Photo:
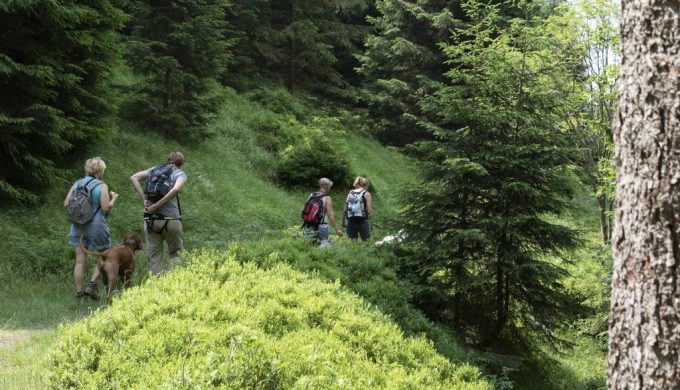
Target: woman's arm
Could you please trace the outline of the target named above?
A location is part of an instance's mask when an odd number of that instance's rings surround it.
[[[108,214],[114,206],[118,197],[118,194],[114,192],[109,193],[108,187],[104,182],[100,186],[101,191],[100,198],[100,206],[104,213]]]
[[[347,202],[345,202],[343,207],[342,214],[342,226],[344,227],[346,226],[346,222],[347,206]]]
[[[71,198],[72,188],[70,189],[64,201],[64,208],[67,208],[70,202]]]
[[[343,236],[342,231],[338,228],[336,220],[333,212],[332,201],[331,197],[329,196],[328,196],[324,198],[324,206],[326,207],[326,211],[328,216],[328,220],[338,236]]]
[[[364,195],[364,197],[366,201],[366,205],[367,217],[370,217],[373,213],[372,197],[370,192],[366,192]]]

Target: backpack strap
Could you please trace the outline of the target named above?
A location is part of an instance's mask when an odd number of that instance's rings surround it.
[[[86,183],[84,183],[85,187],[88,188],[88,189],[90,193],[90,197],[92,197],[92,193],[97,187],[103,183],[102,181],[94,177],[93,177]],[[101,202],[99,202],[99,205],[93,214],[94,215],[96,215],[101,209]],[[90,189],[90,185],[93,181],[97,181],[96,182]]]

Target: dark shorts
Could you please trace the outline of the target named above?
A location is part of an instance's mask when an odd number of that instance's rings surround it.
[[[350,218],[347,222],[347,228],[346,226],[347,236],[351,239],[356,239],[360,236],[362,240],[367,240],[370,236],[370,225],[368,219],[364,218]]]

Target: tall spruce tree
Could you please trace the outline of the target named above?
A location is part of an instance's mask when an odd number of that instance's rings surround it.
[[[376,5],[379,15],[368,19],[377,32],[367,37],[365,44],[366,50],[359,58],[361,64],[359,71],[365,80],[365,97],[372,117],[377,119],[375,132],[379,139],[385,143],[402,146],[419,139],[429,137],[428,132],[417,123],[420,112],[417,102],[417,92],[423,81],[432,80],[441,81],[446,68],[444,56],[437,43],[448,40],[450,33],[456,22],[454,17],[459,11],[459,1],[427,0],[377,0]]]
[[[125,15],[108,0],[75,2],[47,1],[0,1],[0,199],[30,203],[38,201],[38,191],[47,187],[59,176],[59,168],[65,155],[86,145],[104,133],[110,124],[107,120],[114,109],[107,81],[114,63],[119,57],[119,45],[116,30],[122,27]]]
[[[439,297],[439,306],[426,308],[433,314],[473,330],[472,334],[486,338],[512,334],[514,340],[528,340],[530,336],[551,338],[557,325],[578,303],[562,289],[561,280],[567,273],[552,256],[559,258],[562,251],[574,247],[578,241],[575,232],[567,227],[550,221],[549,216],[560,214],[568,208],[567,172],[572,152],[560,128],[558,110],[564,99],[555,86],[566,74],[554,55],[554,41],[547,35],[543,20],[532,17],[532,6],[523,1],[519,10],[525,17],[508,20],[507,28],[500,28],[498,7],[469,0],[462,4],[469,21],[455,31],[451,44],[440,45],[447,58],[446,82],[431,82],[422,89],[433,94],[423,94],[419,100],[420,109],[431,120],[420,122],[436,140],[419,142],[412,150],[425,166],[425,183],[409,192],[403,214],[411,253],[409,265],[431,297]]]
[[[354,98],[355,92],[348,79],[354,79],[353,68],[351,74],[347,73],[347,64],[354,61],[353,56],[362,50],[363,41],[368,32],[368,27],[362,18],[371,2],[366,0],[261,0],[255,1],[235,0],[229,12],[229,21],[235,27],[233,31],[238,40],[234,53],[238,61],[236,70],[265,76],[283,82],[289,90],[303,89],[332,97]],[[243,82],[243,75],[238,74],[236,81]]]
[[[234,42],[226,37],[228,25],[225,16],[228,0],[144,0],[131,2],[128,6],[132,15],[128,48],[126,57],[134,70],[143,77],[131,106],[137,119],[166,135],[175,137],[202,138],[209,135],[204,126],[217,109],[219,100],[214,94],[210,94],[210,81],[225,72],[231,56],[229,48]]]

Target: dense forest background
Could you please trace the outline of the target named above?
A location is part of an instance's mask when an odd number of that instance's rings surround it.
[[[611,220],[613,200],[612,123],[618,55],[617,5],[609,0],[560,1],[326,0],[184,0],[14,1],[0,1],[0,197],[5,218],[23,218],[18,210],[39,210],[80,173],[81,161],[103,145],[109,154],[120,153],[120,160],[147,162],[142,156],[130,156],[125,142],[144,145],[144,152],[159,157],[171,146],[204,155],[201,176],[230,171],[233,179],[249,183],[249,176],[236,176],[228,161],[208,158],[224,151],[215,145],[228,142],[247,149],[244,170],[286,193],[300,194],[313,189],[319,177],[329,176],[343,192],[357,174],[368,175],[384,214],[375,222],[379,234],[403,230],[404,242],[379,255],[404,289],[408,302],[437,328],[405,327],[416,332],[451,334],[471,352],[463,360],[475,363],[494,387],[594,388],[604,385],[603,366],[589,379],[555,379],[552,367],[571,350],[584,354],[579,370],[588,371],[591,358],[600,362],[605,350],[609,288]],[[27,265],[14,256],[0,275],[13,278],[17,273],[65,271],[69,268],[38,260]],[[223,231],[225,241],[259,235],[230,228]],[[210,204],[210,185],[201,177],[194,184],[205,193],[201,201]],[[285,225],[276,211],[257,227]],[[222,247],[221,239],[201,237],[203,225],[194,232],[207,245]],[[247,224],[245,211],[228,222]],[[261,187],[262,199],[273,196],[271,187]],[[267,207],[281,201],[267,198]]]

